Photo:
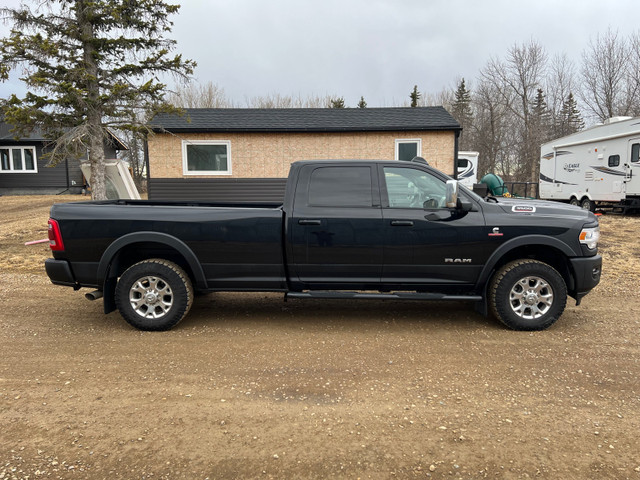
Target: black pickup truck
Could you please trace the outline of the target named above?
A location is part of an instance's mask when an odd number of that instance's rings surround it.
[[[117,309],[130,324],[143,330],[166,330],[176,325],[188,312],[197,292],[228,291],[258,291],[283,292],[286,298],[379,298],[425,300],[466,300],[474,302],[478,311],[486,315],[490,311],[508,327],[519,330],[537,330],[549,327],[563,314],[568,294],[578,302],[600,281],[601,257],[596,253],[599,234],[598,218],[588,211],[558,203],[477,196],[443,173],[421,163],[390,161],[298,161],[291,166],[283,204],[223,204],[117,200],[53,205],[49,222],[49,239],[54,258],[46,260],[46,271],[53,284],[96,289],[85,296],[91,299],[103,297],[105,314]]]

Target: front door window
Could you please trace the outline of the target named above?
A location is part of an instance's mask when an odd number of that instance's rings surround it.
[[[390,208],[408,208],[431,209],[444,208],[446,205],[446,184],[432,175],[417,169],[406,168],[384,167],[384,173],[389,199],[389,204]]]

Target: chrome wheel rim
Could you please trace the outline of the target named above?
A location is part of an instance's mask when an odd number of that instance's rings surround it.
[[[134,282],[130,290],[129,299],[131,306],[135,312],[143,318],[156,319],[164,317],[169,311],[173,305],[174,297],[171,288],[168,283],[159,277],[151,276],[146,276],[140,278]]]
[[[534,276],[526,276],[515,283],[510,292],[510,304],[511,308],[515,314],[524,319],[535,319],[539,318],[548,312],[553,303],[553,290],[547,281],[540,277]]]

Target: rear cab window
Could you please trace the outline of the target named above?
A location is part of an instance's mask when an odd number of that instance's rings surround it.
[[[372,175],[372,169],[368,166],[327,166],[314,169],[311,174],[308,195],[308,206],[345,207],[372,207],[374,203]]]

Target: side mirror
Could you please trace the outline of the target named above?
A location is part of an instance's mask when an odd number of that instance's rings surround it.
[[[457,209],[463,212],[468,212],[472,210],[473,206],[471,202],[464,202],[459,198],[458,197]]]
[[[447,208],[458,208],[458,180],[451,179],[446,181],[446,197],[445,202]]]

